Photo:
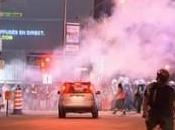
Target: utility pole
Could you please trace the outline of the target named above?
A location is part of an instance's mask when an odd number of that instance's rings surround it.
[[[0,37],[0,59],[2,59],[2,43],[1,34]],[[2,2],[4,2],[4,0],[0,0],[0,17],[1,19],[2,7]]]
[[[2,56],[3,43],[3,39],[1,38],[1,34],[0,37],[0,68],[1,70],[4,66],[4,62],[5,62]],[[2,10],[2,3],[6,1],[7,0],[0,0],[0,19],[1,19],[3,11]]]
[[[2,43],[1,34],[0,37],[0,59],[2,59]],[[1,19],[2,6],[2,2],[4,2],[4,0],[0,0],[0,17]]]
[[[68,0],[64,0],[64,13],[63,26],[63,49],[65,47],[66,43],[66,38],[67,26],[66,28],[67,24],[67,10]]]

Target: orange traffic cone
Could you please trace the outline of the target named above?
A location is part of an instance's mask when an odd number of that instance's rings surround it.
[[[14,102],[14,107],[13,114],[22,114],[22,91],[20,87],[18,86],[16,90],[15,89]]]

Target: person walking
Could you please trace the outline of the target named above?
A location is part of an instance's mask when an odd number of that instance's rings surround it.
[[[174,108],[175,94],[172,88],[168,84],[169,78],[170,76],[168,71],[164,69],[160,69],[157,73],[156,82],[150,83],[147,87],[144,94],[143,112],[143,116],[145,119],[146,126],[147,130],[152,130],[156,127],[158,126],[163,130],[173,130],[173,114]]]
[[[3,101],[2,94],[0,92],[0,113],[1,111],[1,110],[4,106]]]
[[[143,100],[143,91],[142,87],[144,87],[144,85],[139,85],[138,84],[137,89],[134,95],[134,105],[137,113],[141,113],[141,109]]]
[[[121,111],[123,114],[124,116],[126,113],[124,107],[125,99],[126,95],[124,91],[123,87],[121,83],[119,83],[118,86],[118,88],[115,96],[116,100],[116,106],[113,112],[113,114],[116,114],[117,111]]]

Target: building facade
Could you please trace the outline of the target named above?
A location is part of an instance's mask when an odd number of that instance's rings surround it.
[[[65,0],[22,0],[12,0],[14,1],[6,0],[0,0],[0,29],[1,51],[1,56],[4,61],[5,59],[5,66],[0,69],[0,82],[9,81],[22,81],[27,67],[27,56],[32,53],[38,54],[47,53],[51,53],[56,50],[61,50],[62,52],[63,46],[64,25],[65,7],[66,9],[67,22],[77,22],[81,23],[85,19],[92,15],[93,10],[94,6],[94,0],[67,0],[67,4],[65,5]]]

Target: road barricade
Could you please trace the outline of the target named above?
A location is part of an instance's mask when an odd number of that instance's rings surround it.
[[[14,105],[13,114],[22,114],[22,106],[23,108],[22,101],[23,103],[22,95],[22,91],[20,87],[17,87],[16,91],[15,89],[14,98]]]

